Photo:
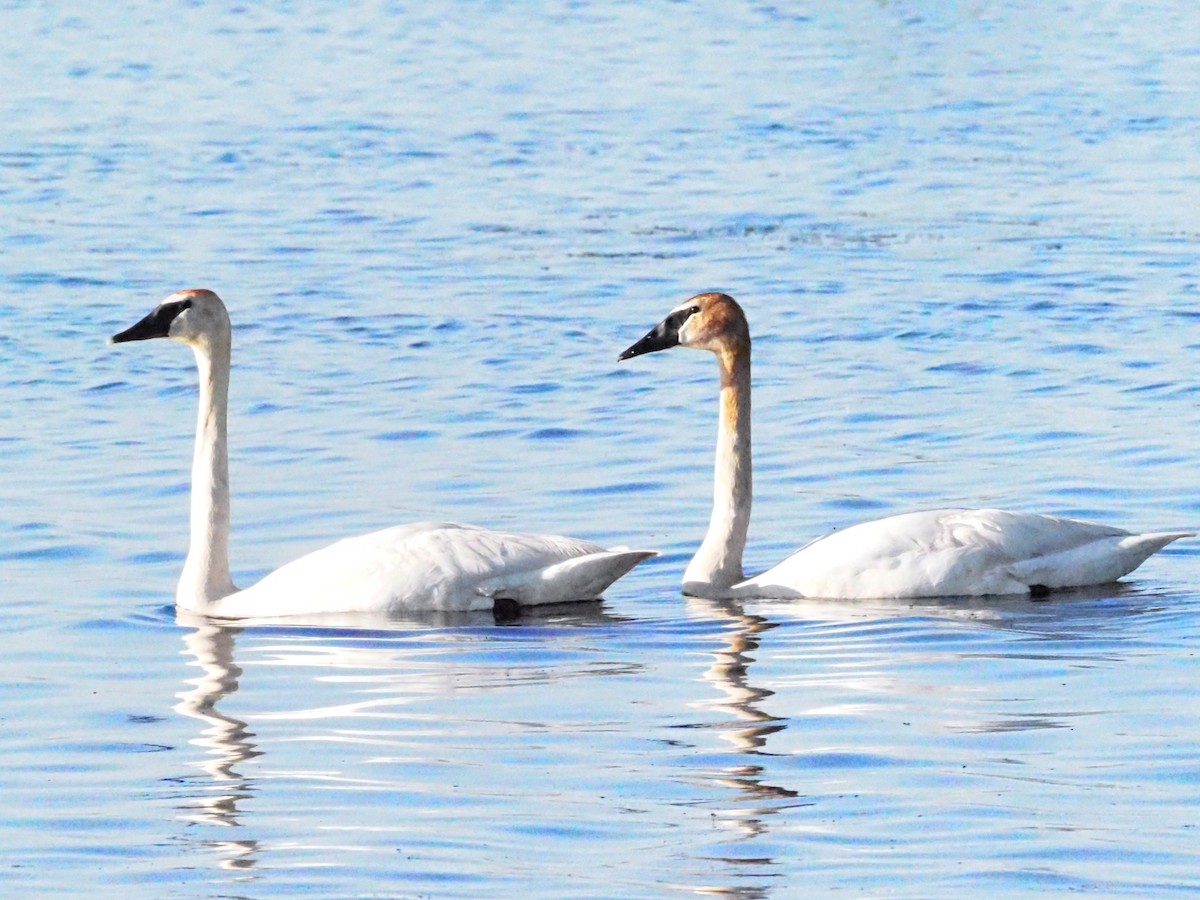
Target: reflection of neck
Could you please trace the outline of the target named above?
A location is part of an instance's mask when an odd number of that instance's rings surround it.
[[[227,414],[230,371],[230,348],[228,340],[193,344],[199,375],[199,397],[197,430],[192,473],[190,532],[190,547],[177,590],[177,602],[180,607],[201,612],[212,603],[236,591],[229,574],[228,547],[230,524],[229,482],[227,450]]]
[[[726,595],[729,588],[743,579],[742,561],[752,504],[750,365],[750,345],[748,339],[722,348],[717,354],[721,381],[719,422],[715,464],[713,509],[707,534],[700,548],[686,570],[683,581],[684,592],[710,597]]]
[[[212,778],[214,791],[210,788],[195,798],[197,811],[193,818],[210,824],[239,825],[237,802],[248,795],[247,780],[233,769],[237,764],[260,755],[253,743],[245,722],[217,711],[216,704],[220,699],[237,690],[239,677],[242,672],[233,659],[235,629],[204,624],[184,634],[185,653],[194,658],[193,664],[201,669],[202,675],[187,682],[192,688],[177,695],[176,712],[198,720],[206,726],[200,735],[189,742],[208,751],[206,756],[195,764]]]
[[[760,634],[777,626],[761,616],[748,614],[734,601],[721,601],[710,607],[730,619],[734,627],[725,632],[724,638],[726,646],[715,654],[714,663],[704,676],[727,696],[725,701],[716,705],[737,717],[745,726],[721,733],[741,751],[752,752],[764,748],[768,736],[786,727],[782,720],[762,710],[757,704],[773,695],[774,691],[753,686],[749,679],[750,664],[754,661],[753,653],[758,650]]]
[[[754,686],[750,680],[750,666],[759,647],[761,634],[776,626],[762,616],[746,613],[736,601],[689,600],[690,608],[728,620],[732,627],[724,630],[721,637],[723,646],[715,652],[713,664],[703,676],[725,696],[708,704],[729,714],[735,719],[729,726],[718,725],[722,737],[732,745],[736,753],[729,764],[721,768],[717,782],[737,791],[737,803],[720,817],[735,826],[751,838],[766,831],[769,816],[797,804],[798,793],[791,789],[764,781],[765,771],[761,758],[771,755],[766,749],[768,737],[787,728],[787,722],[765,711],[759,704],[774,694],[771,690]]]

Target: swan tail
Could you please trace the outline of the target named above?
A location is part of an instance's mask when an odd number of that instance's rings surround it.
[[[606,589],[644,560],[658,555],[656,551],[620,549],[596,552],[568,559],[543,568],[507,577],[502,581],[484,586],[483,593],[495,599],[508,599],[527,606],[599,599]]]
[[[1195,535],[1191,532],[1163,532],[1113,536],[1064,551],[1020,562],[1011,566],[1008,572],[1018,581],[1029,587],[1039,587],[1048,589],[1078,587],[1111,583],[1137,569],[1146,559],[1176,540]]]

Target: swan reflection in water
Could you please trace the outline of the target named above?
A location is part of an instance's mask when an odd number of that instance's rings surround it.
[[[239,827],[239,804],[253,795],[253,780],[237,771],[237,766],[260,755],[245,721],[218,711],[215,704],[222,698],[236,691],[242,670],[234,661],[234,641],[241,629],[212,623],[198,616],[180,613],[176,621],[193,628],[183,634],[184,654],[193,658],[189,665],[200,669],[200,676],[186,680],[190,689],[177,694],[176,713],[201,721],[204,727],[199,736],[192,738],[190,744],[204,749],[206,756],[189,764],[204,772],[202,786],[191,795],[191,803],[183,807],[185,819],[203,825]],[[256,860],[259,842],[252,840],[219,840],[206,843],[219,854],[221,867],[232,869],[251,868]],[[195,785],[195,779],[189,778],[184,781]]]
[[[763,616],[747,612],[739,601],[687,598],[687,610],[693,618],[726,622],[730,626],[722,632],[723,646],[714,652],[712,664],[702,675],[722,696],[696,704],[725,713],[733,720],[715,723],[721,737],[730,744],[737,755],[734,761],[714,774],[713,783],[736,791],[733,805],[724,800],[715,820],[733,827],[739,834],[739,843],[761,837],[767,832],[770,818],[785,810],[815,805],[796,790],[764,781],[766,769],[759,760],[768,755],[767,744],[770,736],[787,728],[789,720],[772,715],[760,706],[775,692],[751,684],[748,671],[760,644],[760,636],[778,625]],[[695,887],[696,893],[749,898],[766,897],[771,891],[769,881],[754,885],[754,880],[775,878],[776,861],[771,855],[737,853],[716,857],[734,869],[737,885]]]
[[[178,778],[185,791],[179,807],[183,820],[196,825],[241,829],[244,803],[255,795],[259,779],[242,771],[242,765],[264,755],[246,721],[218,710],[218,702],[237,691],[243,671],[236,661],[236,638],[250,628],[286,641],[290,635],[300,636],[304,656],[292,658],[299,665],[330,665],[371,669],[374,681],[391,677],[384,673],[403,674],[410,691],[442,693],[473,684],[476,667],[466,665],[461,671],[440,662],[427,671],[404,653],[400,639],[415,632],[441,628],[472,629],[511,624],[569,626],[617,623],[621,618],[606,611],[601,602],[548,605],[513,616],[495,611],[414,614],[403,617],[363,614],[325,614],[279,619],[238,620],[235,625],[177,609],[175,623],[185,627],[182,653],[189,661],[188,689],[177,694],[176,713],[198,721],[203,728],[188,743],[205,751],[203,756],[187,764],[200,772]],[[216,852],[222,869],[251,869],[261,860],[265,848],[255,839],[200,839],[200,845]],[[371,697],[343,708],[360,710],[393,704],[396,698]],[[579,674],[606,674],[610,668],[602,667]],[[261,713],[259,719],[291,714]],[[388,639],[379,646],[381,634]],[[538,667],[541,678],[549,676]]]
[[[794,835],[798,822],[786,811],[825,804],[817,785],[809,795],[767,779],[798,770],[768,748],[772,738],[788,728],[789,719],[772,714],[766,707],[776,692],[753,683],[750,669],[766,633],[794,620],[845,661],[869,659],[872,664],[855,668],[851,686],[844,668],[838,670],[842,685],[876,698],[914,691],[912,682],[898,681],[894,673],[929,651],[928,644],[908,638],[894,640],[888,621],[908,629],[924,621],[923,633],[969,635],[995,631],[1016,636],[1013,654],[1029,654],[1029,641],[1047,645],[1039,651],[1048,659],[1059,653],[1067,663],[1094,653],[1110,659],[1113,647],[1102,635],[1123,630],[1128,616],[1143,614],[1148,605],[1133,585],[1120,584],[1064,592],[1051,602],[1037,602],[1025,597],[870,602],[814,601],[754,602],[751,613],[741,601],[687,598],[687,610],[692,619],[724,624],[715,636],[720,642],[702,676],[719,694],[694,705],[702,709],[719,711],[721,718],[700,726],[714,729],[732,749],[725,764],[708,770],[709,783],[735,792],[712,803],[715,821],[737,832],[704,859],[724,864],[724,880],[690,888],[698,894],[754,898],[770,896],[780,872],[776,843],[768,833],[773,819]],[[936,726],[961,732],[987,732],[1064,726],[1062,714],[1042,711],[1033,699],[999,722],[989,715],[996,705],[979,703],[972,696],[958,703],[951,688],[931,705]],[[935,697],[947,686],[933,684],[912,693],[914,697]],[[794,647],[802,636],[777,633],[779,643]],[[959,653],[978,653],[976,645],[968,640]],[[838,638],[853,634],[855,639],[840,647]],[[938,639],[936,654],[946,653],[944,641]],[[1088,649],[1098,633],[1102,637],[1096,650]],[[818,683],[829,674],[822,668],[815,673]]]

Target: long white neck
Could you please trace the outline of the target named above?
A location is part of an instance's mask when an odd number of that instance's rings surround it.
[[[176,602],[182,608],[203,612],[209,605],[236,591],[229,573],[228,543],[230,528],[230,512],[227,446],[227,415],[231,349],[229,340],[219,340],[193,345],[199,376],[199,400],[197,430],[192,472],[190,523],[190,547],[177,589]]]
[[[742,563],[752,504],[750,365],[750,344],[746,343],[724,348],[717,353],[721,379],[720,411],[715,464],[713,509],[706,538],[684,573],[683,589],[686,593],[709,598],[726,596],[730,587],[744,579]]]

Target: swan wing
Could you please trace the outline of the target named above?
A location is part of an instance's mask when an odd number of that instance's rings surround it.
[[[1118,528],[1069,518],[992,509],[943,509],[897,515],[852,526],[813,541],[771,569],[734,587],[735,593],[742,596],[862,598],[899,598],[1024,593],[1033,587],[1058,588],[1108,583],[1125,575],[1166,544],[1190,533],[1172,532],[1136,535]]]
[[[426,522],[393,527],[336,542],[278,568],[250,588],[219,600],[210,613],[224,617],[280,616],[329,612],[397,612],[407,610],[460,611],[490,609],[497,598],[527,605],[597,599],[607,587],[645,558],[655,555],[652,551],[608,550],[592,542],[557,536],[493,531],[469,525],[441,522]]]

